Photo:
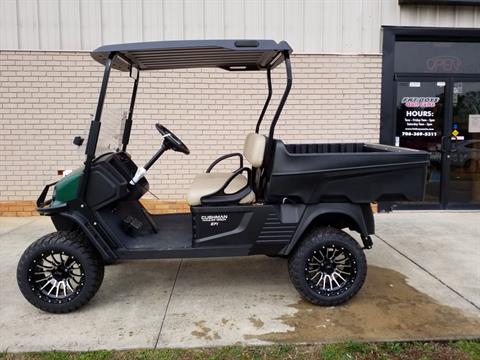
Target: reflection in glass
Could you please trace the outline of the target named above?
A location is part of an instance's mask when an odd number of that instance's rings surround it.
[[[470,203],[476,203],[480,202],[480,132],[476,132],[475,127],[470,123],[476,120],[474,116],[480,114],[480,83],[476,82],[458,82],[454,84],[453,101],[452,144],[450,162],[449,191],[448,196],[449,202]]]

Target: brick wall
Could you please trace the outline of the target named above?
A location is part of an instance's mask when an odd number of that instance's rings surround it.
[[[0,51],[0,199],[7,209],[14,202],[35,200],[43,186],[57,177],[57,170],[71,169],[80,166],[84,155],[71,143],[73,136],[84,134],[96,105],[103,69],[84,52],[36,52]],[[220,154],[241,150],[244,136],[254,128],[266,94],[265,73],[227,72],[215,69],[194,69],[145,73],[141,74],[131,141],[129,150],[137,164],[143,164],[158,148],[162,140],[154,128],[155,122],[160,122],[178,134],[190,148],[191,156],[171,152],[162,157],[151,170],[148,175],[152,190],[159,198],[172,201],[183,198],[194,175],[202,171]],[[378,142],[379,124],[381,56],[305,55],[294,55],[292,60],[294,73],[294,86],[277,128],[276,136],[287,142],[336,142],[355,141]],[[128,108],[132,82],[127,74],[113,71],[106,106]],[[274,92],[271,109],[275,108],[284,86],[284,68],[280,67],[273,72]],[[267,114],[264,124],[269,124],[273,110]],[[20,203],[24,213],[25,203]]]

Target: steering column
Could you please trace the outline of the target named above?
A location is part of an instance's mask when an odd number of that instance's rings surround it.
[[[135,185],[138,181],[142,179],[146,173],[150,168],[159,158],[164,152],[170,149],[177,152],[181,152],[188,155],[190,152],[187,146],[174,134],[165,127],[157,123],[155,126],[157,130],[163,138],[163,142],[160,148],[154,155],[145,165],[144,167],[139,167],[136,172],[134,176],[130,182],[131,185]]]

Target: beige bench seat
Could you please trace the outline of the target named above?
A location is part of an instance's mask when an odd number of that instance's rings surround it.
[[[232,174],[223,172],[209,172],[203,173],[196,176],[187,195],[187,202],[192,206],[201,205],[201,198],[214,193],[221,189]],[[257,133],[249,133],[245,140],[243,152],[244,157],[249,161],[253,168],[262,168],[266,144],[266,137]],[[245,187],[247,184],[251,187],[251,191],[245,196],[237,203],[244,204],[254,203],[256,199],[255,194],[252,188],[252,184],[248,184],[248,179],[245,175],[239,173],[225,189],[225,194],[233,194]]]
[[[210,173],[202,173],[197,175],[194,179],[187,197],[187,201],[191,207],[192,206],[200,205],[202,197],[213,193],[221,189],[221,188],[232,174],[233,173],[215,172]],[[232,194],[240,190],[247,185],[248,181],[247,177],[242,174],[236,176],[225,190],[225,194]],[[253,191],[250,191],[250,193],[240,200],[240,204],[254,203],[255,199],[255,195]]]

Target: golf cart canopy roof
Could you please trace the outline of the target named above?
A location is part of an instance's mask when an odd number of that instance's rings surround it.
[[[141,70],[154,70],[211,67],[221,68],[230,71],[265,70],[268,88],[268,93],[254,130],[258,134],[272,96],[272,82],[271,75],[272,69],[282,63],[285,63],[286,79],[286,86],[275,111],[271,122],[267,140],[267,160],[273,154],[274,134],[275,128],[292,86],[292,71],[290,57],[292,50],[286,41],[276,42],[272,40],[186,40],[184,41],[168,41],[120,44],[102,46],[91,52],[91,58],[104,65],[104,73],[96,110],[94,118],[91,123],[85,152],[86,156],[85,166],[83,179],[88,179],[94,158],[100,132],[101,118],[112,68],[125,72],[130,71],[130,76],[134,81],[128,114],[123,127],[122,146],[122,151],[126,151],[129,142],[133,121],[133,114]],[[84,199],[87,184],[87,180],[82,180],[79,192],[79,197]]]
[[[208,67],[216,67],[231,71],[262,70],[275,67],[284,61],[283,52],[293,52],[288,43],[284,41],[278,43],[272,40],[187,40],[183,41],[164,41],[120,44],[102,46],[91,52],[91,56],[97,61],[104,65],[111,54],[116,54],[112,66],[116,70],[129,71],[132,64],[140,70],[153,70]]]

